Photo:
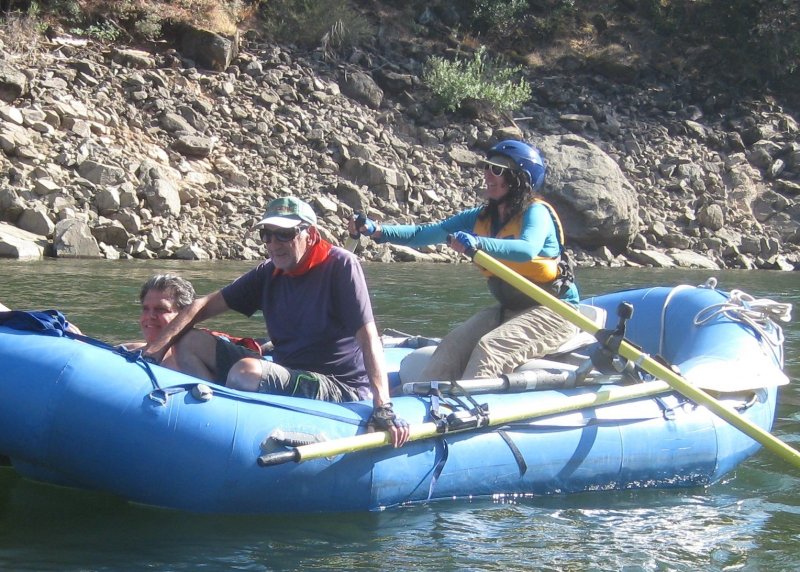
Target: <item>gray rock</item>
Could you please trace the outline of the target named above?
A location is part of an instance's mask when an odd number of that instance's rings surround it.
[[[54,224],[50,219],[46,208],[42,205],[31,208],[26,208],[15,224],[20,228],[37,235],[46,236],[51,236],[55,228]]]
[[[183,132],[189,134],[194,133],[195,131],[194,127],[181,115],[177,113],[166,113],[161,117],[160,122],[162,128],[171,133],[178,132]]]
[[[53,242],[53,246],[56,256],[60,258],[101,258],[102,254],[88,224],[80,220],[72,218],[59,221],[55,227]]]
[[[58,191],[62,187],[51,179],[47,178],[42,178],[40,179],[36,179],[33,183],[33,189],[36,194],[40,196],[45,196]]]
[[[712,231],[717,231],[723,228],[725,220],[723,210],[717,203],[703,206],[697,213],[697,219],[700,224]]]
[[[149,208],[158,216],[164,216],[171,215],[176,217],[180,214],[181,206],[180,196],[178,190],[175,185],[166,179],[162,178],[158,178],[152,180],[143,190],[146,202]]]
[[[0,59],[0,100],[7,102],[12,102],[28,92],[28,82],[27,77],[8,61],[4,59]]]
[[[15,223],[27,207],[25,202],[13,189],[0,189],[0,220]]]
[[[373,73],[373,77],[381,88],[386,91],[396,95],[406,92],[410,92],[419,81],[416,77],[410,74],[405,74],[379,68]]]
[[[4,105],[0,105],[0,119],[18,125],[23,125],[23,116],[21,110],[15,107],[11,106]]]
[[[358,158],[354,158],[347,161],[342,168],[342,175],[357,185],[365,185],[370,192],[383,199],[396,201],[399,197],[396,190],[405,190],[409,185],[407,178],[404,174],[392,169]]]
[[[632,249],[627,252],[627,257],[640,264],[648,266],[668,268],[674,267],[675,263],[673,259],[670,255],[658,251],[652,250],[641,251],[639,250]]]
[[[113,220],[117,221],[132,235],[138,235],[142,230],[142,224],[141,217],[135,212],[129,209],[123,209],[123,210],[112,215]]]
[[[21,260],[37,260],[43,258],[47,242],[45,237],[34,234],[6,223],[0,222],[0,257],[20,259]]]
[[[365,73],[358,71],[342,73],[339,83],[339,88],[343,94],[374,109],[378,109],[382,102],[384,94],[383,91],[371,77]]]
[[[369,208],[369,198],[367,194],[362,191],[360,187],[347,181],[340,181],[335,188],[334,192],[339,201],[348,206],[354,211],[363,212],[368,212]]]
[[[546,182],[543,194],[557,209],[565,229],[565,233],[584,248],[593,249],[604,245],[616,251],[623,251],[628,247],[638,228],[637,201],[635,191],[614,161],[598,147],[586,140],[576,136],[547,136],[537,141],[546,158],[548,169]]]
[[[230,38],[209,31],[196,28],[186,28],[181,37],[181,51],[184,56],[194,61],[199,67],[217,71],[225,71],[238,54],[240,41],[238,33]]]
[[[699,253],[685,250],[671,250],[667,253],[674,261],[677,266],[682,267],[702,268],[714,270],[719,270],[720,266],[715,261],[704,255]]]
[[[188,157],[195,157],[204,158],[209,156],[213,150],[214,140],[210,138],[189,135],[185,135],[180,137],[173,143],[172,148],[179,153]]]
[[[114,165],[105,164],[92,160],[85,160],[78,167],[78,173],[87,180],[97,185],[116,185],[122,183],[125,179],[125,173],[123,169]]]
[[[111,55],[113,61],[119,64],[133,68],[147,69],[156,67],[155,58],[147,52],[141,50],[114,48]],[[93,66],[85,73],[94,72],[97,68]],[[95,72],[91,75],[97,75]]]
[[[98,224],[91,229],[92,236],[96,239],[98,243],[113,246],[123,250],[126,246],[131,236],[120,222],[112,220]],[[108,253],[104,251],[106,258]]]
[[[201,248],[195,245],[188,245],[182,247],[175,251],[174,256],[175,258],[183,260],[206,260],[210,259],[209,254]]]
[[[99,213],[106,216],[117,211],[121,208],[121,203],[120,194],[117,188],[111,187],[105,187],[97,191],[95,198],[95,204]]]

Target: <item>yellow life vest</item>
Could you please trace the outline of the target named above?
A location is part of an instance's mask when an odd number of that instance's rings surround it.
[[[525,262],[515,262],[503,260],[505,265],[537,284],[545,285],[559,277],[559,264],[560,256],[552,257],[537,257]],[[478,218],[473,229],[475,234],[479,236],[491,237],[514,238],[518,239],[521,235],[522,213],[520,212],[509,220],[494,236],[491,231],[491,222],[490,217]],[[548,209],[555,226],[558,241],[562,251],[564,247],[563,230],[561,223],[553,207],[549,203],[537,198],[534,203],[540,203]],[[493,275],[489,272],[481,268],[482,273],[488,277]]]

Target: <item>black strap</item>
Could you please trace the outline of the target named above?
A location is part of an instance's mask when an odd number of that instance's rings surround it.
[[[524,476],[528,468],[523,456],[519,449],[505,430],[499,429],[497,432],[505,442],[511,451],[518,466],[520,477]]]
[[[449,456],[449,446],[445,438],[436,439],[436,444],[435,446],[437,459],[430,482],[427,500],[431,500],[435,487],[446,463]]]

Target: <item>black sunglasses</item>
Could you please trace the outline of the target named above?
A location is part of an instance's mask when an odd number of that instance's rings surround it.
[[[498,165],[486,163],[484,167],[486,171],[490,171],[495,176],[502,176],[508,168],[502,167]]]
[[[287,243],[291,241],[303,231],[309,227],[303,225],[299,225],[289,229],[274,230],[265,228],[261,228],[259,232],[261,240],[265,243],[269,243],[273,237],[279,242]]]

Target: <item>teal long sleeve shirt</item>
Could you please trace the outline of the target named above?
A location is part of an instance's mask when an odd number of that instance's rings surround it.
[[[520,238],[487,237],[480,236],[480,248],[489,255],[502,261],[523,262],[529,261],[536,257],[555,257],[561,254],[555,224],[547,208],[540,203],[532,203],[523,211]],[[381,225],[382,236],[376,241],[380,243],[387,242],[412,247],[417,247],[435,244],[445,243],[448,235],[458,231],[473,232],[481,208],[474,208],[462,212],[436,223],[421,225]],[[578,302],[578,292],[574,283],[563,299],[574,303]]]

